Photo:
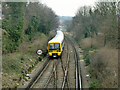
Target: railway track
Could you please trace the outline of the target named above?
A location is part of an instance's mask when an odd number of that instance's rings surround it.
[[[43,66],[38,72],[31,80],[27,86],[26,85],[25,90],[26,90],[32,87],[33,86],[40,75],[41,74],[45,71],[44,70],[49,63],[50,62],[49,58],[47,58]]]
[[[69,47],[68,42],[66,39],[67,46],[66,44],[67,50],[67,56],[66,65],[65,63],[66,67],[65,65],[64,76],[62,85],[61,89],[62,87],[62,90],[65,88],[69,88],[68,77],[67,78],[68,74],[69,62],[70,61],[69,56],[69,50],[68,45]],[[66,85],[66,86],[65,87],[65,85]]]
[[[43,88],[45,84],[43,83],[46,83],[47,79],[51,74],[53,70],[53,62],[51,60],[48,65],[47,63],[47,65],[41,74],[40,74],[31,87],[32,88]]]
[[[71,43],[74,50],[75,55],[74,53],[75,62],[76,64],[75,63],[76,67],[76,88],[80,89],[81,90],[82,88],[82,82],[80,70],[80,65],[78,61],[79,59],[79,57],[77,53],[76,49],[72,40],[69,39],[71,38],[66,37]]]
[[[47,82],[44,88],[57,88],[57,69],[56,71],[58,64],[59,66],[59,64],[61,60],[62,59],[59,59],[55,61],[53,65],[53,69],[52,73]]]
[[[36,76],[32,79],[30,83],[27,87],[27,89],[32,88],[62,88],[62,89],[66,88],[70,88],[72,87],[70,86],[75,86],[71,88],[75,88],[81,89],[81,82],[80,69],[78,61],[79,58],[77,54],[76,50],[72,41],[67,37],[65,37],[66,41],[65,39],[66,43],[65,48],[67,50],[64,50],[62,58],[50,60],[48,59],[43,66],[43,67]],[[73,53],[70,52],[73,51]],[[71,47],[70,45],[71,43]],[[71,70],[72,68],[72,72]],[[70,65],[71,64],[73,65]]]

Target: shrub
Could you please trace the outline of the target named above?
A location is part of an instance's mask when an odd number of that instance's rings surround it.
[[[92,81],[92,83],[91,81],[89,85],[91,86],[89,88],[93,90],[95,88],[97,88],[99,83],[96,81]]]
[[[14,83],[13,88],[17,88],[18,86],[19,85],[15,84]]]
[[[83,53],[84,57],[84,59],[87,67],[90,63],[90,59],[89,52],[89,48],[88,48],[86,49],[85,49]]]
[[[107,47],[104,47],[98,50],[97,51],[97,52],[90,57],[91,62],[90,66],[92,71],[93,71],[94,75],[94,78],[102,82],[100,83],[101,87],[107,87],[105,88],[110,87],[115,87],[115,89],[118,83],[117,78],[118,80],[118,75],[117,77],[118,71],[118,51],[115,49],[111,49]]]
[[[85,56],[85,61],[87,67],[90,63],[90,58],[88,54]]]

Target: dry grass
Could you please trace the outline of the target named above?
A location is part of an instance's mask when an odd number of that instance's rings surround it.
[[[86,38],[82,40],[80,44],[83,49],[88,48],[90,48],[91,44],[91,38]]]
[[[104,47],[100,49],[96,52],[96,53],[91,56],[91,63],[90,65],[92,70],[94,74],[94,78],[100,81],[101,82],[102,82],[99,87],[108,88],[117,88],[118,86],[118,50],[109,48],[108,47]]]
[[[80,44],[83,49],[90,48],[91,46],[91,45],[95,47],[103,47],[104,45],[103,36],[102,38],[99,34],[99,36],[92,38],[86,38],[82,40]]]
[[[47,49],[47,45],[48,39],[50,37],[48,37],[43,34],[38,33],[36,36],[35,35],[32,42],[27,42],[23,41],[19,48],[19,51],[22,52],[30,52],[32,54],[36,54],[36,51],[39,49],[41,49],[45,51]]]
[[[118,50],[111,47],[110,44],[111,43],[107,43],[106,47],[105,45],[104,47],[104,35],[102,33],[98,33],[98,36],[94,36],[94,38],[90,39],[92,38],[87,38],[83,39],[80,43],[81,47],[85,50],[83,51],[89,50],[90,63],[90,72],[92,76],[91,77],[91,81],[95,81],[99,82],[99,83],[98,87],[101,88],[117,88],[118,86]],[[91,44],[94,47],[96,47],[96,50],[91,49]],[[91,50],[93,51],[90,51]]]

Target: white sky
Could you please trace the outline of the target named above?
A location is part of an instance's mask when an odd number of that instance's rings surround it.
[[[77,13],[77,11],[80,7],[85,5],[89,5],[93,6],[96,0],[40,0],[44,5],[45,3],[48,7],[52,8],[52,9],[57,15],[62,16],[75,16],[75,13]]]

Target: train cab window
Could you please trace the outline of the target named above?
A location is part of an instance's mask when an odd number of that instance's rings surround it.
[[[49,44],[49,49],[54,49],[54,44]]]
[[[59,49],[60,48],[60,44],[59,43],[55,43],[55,49]]]
[[[53,43],[49,44],[49,50],[60,50],[60,44],[58,43]]]

